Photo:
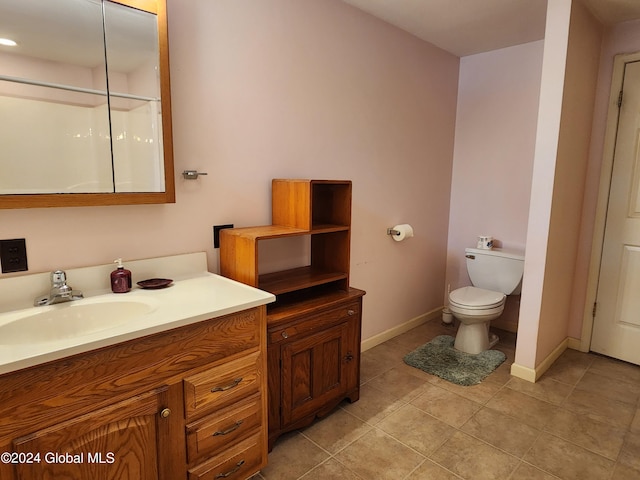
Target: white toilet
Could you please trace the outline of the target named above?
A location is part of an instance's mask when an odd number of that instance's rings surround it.
[[[504,309],[506,295],[519,294],[524,267],[524,255],[500,249],[485,250],[485,249],[468,248],[465,250],[467,269],[473,286],[462,287],[449,293],[449,308],[454,317],[461,321],[455,340],[454,347],[458,350],[472,354],[476,354],[489,349],[497,343],[498,339],[497,335],[489,335],[489,325],[490,321],[499,317]]]

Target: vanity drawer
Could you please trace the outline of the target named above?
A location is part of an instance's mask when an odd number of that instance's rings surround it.
[[[224,409],[218,411],[197,421],[187,425],[187,444],[188,462],[190,463],[207,454],[213,454],[218,450],[229,445],[253,432],[258,432],[261,424],[261,398],[259,394],[255,394],[245,400]]]
[[[302,321],[298,319],[296,323],[286,326],[270,329],[268,333],[269,344],[276,343],[301,334],[322,330],[344,319],[359,316],[361,307],[359,302],[352,302],[327,311],[319,315],[310,317]]]
[[[256,434],[227,449],[221,454],[210,459],[196,466],[188,471],[188,480],[214,480],[224,478],[228,480],[244,480],[258,469],[262,463],[263,453],[262,438],[261,434]]]
[[[188,419],[198,415],[204,414],[237,401],[259,391],[261,378],[259,371],[260,352],[253,352],[235,360],[225,363],[184,379],[185,414]]]

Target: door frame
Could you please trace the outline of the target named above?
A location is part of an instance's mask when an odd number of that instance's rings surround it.
[[[612,78],[608,103],[608,108],[599,186],[588,275],[588,279],[579,350],[585,352],[590,351],[594,321],[593,311],[597,297],[603,247],[610,190],[618,127],[618,119],[619,115],[618,98],[623,85],[625,65],[632,62],[640,61],[640,52],[629,54],[621,54],[615,55],[614,60]]]

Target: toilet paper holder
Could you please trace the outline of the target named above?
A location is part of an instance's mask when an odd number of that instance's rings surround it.
[[[400,242],[406,239],[414,236],[413,227],[409,224],[399,224],[394,226],[387,229],[387,235],[391,236],[392,239],[397,242]]]

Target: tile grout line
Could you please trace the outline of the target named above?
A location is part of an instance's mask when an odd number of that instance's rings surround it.
[[[358,474],[337,459],[335,456],[356,442],[369,432],[376,431],[392,439],[417,454],[422,460],[403,478],[408,478],[427,462],[431,462],[458,478],[463,478],[429,457],[434,452],[443,447],[450,438],[445,439],[428,454],[421,453],[386,431],[379,426],[383,421],[409,405],[419,409],[427,415],[445,424],[454,430],[468,436],[517,460],[515,467],[506,479],[515,479],[516,472],[523,464],[539,470],[555,478],[560,478],[543,468],[529,462],[524,459],[545,434],[549,435],[608,461],[612,463],[611,471],[607,479],[611,480],[614,474],[624,447],[624,441],[630,434],[634,418],[633,414],[630,425],[626,425],[623,443],[618,451],[615,460],[610,458],[552,432],[548,430],[553,417],[547,417],[540,428],[534,427],[538,432],[531,444],[521,456],[515,455],[461,429],[485,408],[492,410],[513,420],[531,426],[517,418],[494,409],[488,405],[494,398],[507,389],[545,403],[556,409],[565,411],[578,416],[583,415],[578,412],[574,412],[566,407],[569,397],[577,391],[583,391],[593,394],[597,393],[577,388],[577,386],[592,368],[595,362],[592,358],[587,367],[582,368],[579,377],[572,384],[551,378],[555,382],[572,387],[558,404],[525,391],[521,391],[509,386],[512,381],[512,376],[505,382],[493,382],[487,377],[490,382],[498,385],[497,390],[481,401],[462,395],[453,389],[449,390],[435,383],[432,378],[422,378],[417,375],[414,376],[424,381],[423,385],[431,385],[479,405],[478,409],[463,423],[458,428],[423,410],[410,403],[419,396],[413,396],[409,393],[397,399],[397,408],[385,415],[374,423],[370,423],[372,419],[366,420],[351,412],[341,405],[337,406],[345,413],[366,425],[368,430],[351,440],[334,453],[328,451],[299,430],[300,435],[329,456],[315,465],[298,478],[300,479],[311,472],[332,459],[357,477],[361,478]],[[373,380],[402,365],[403,361],[395,362],[383,357],[379,359],[385,362],[383,370],[360,384],[361,387],[366,385],[375,392],[387,393],[370,384]],[[394,348],[400,350],[413,348],[398,341]],[[640,395],[635,402],[636,416],[640,411]],[[590,373],[625,382],[626,381],[591,371]],[[602,424],[611,425],[606,422],[596,418],[592,420]],[[512,363],[511,359],[507,356],[507,361]],[[386,350],[382,350],[382,354],[387,354]],[[375,416],[385,412],[378,412]],[[423,391],[420,395],[427,393]],[[260,478],[264,478],[260,473]],[[508,344],[505,348],[509,349]]]
[[[498,389],[490,396],[482,402],[478,402],[455,392],[435,384],[434,386],[441,388],[466,400],[469,400],[480,405],[479,409],[475,411],[471,417],[458,427],[445,423],[456,431],[475,439],[488,447],[493,448],[517,460],[517,464],[511,472],[508,478],[512,478],[515,473],[521,464],[525,463],[533,467],[551,475],[555,478],[559,478],[549,472],[524,461],[524,458],[539,438],[543,434],[544,430],[533,427],[539,432],[531,445],[523,455],[519,457],[499,447],[494,445],[483,439],[471,433],[464,431],[462,428],[478,414],[483,408],[487,408],[502,414],[488,406],[488,403],[498,395],[502,391],[506,389],[514,390],[507,386],[511,381],[511,378],[500,385]],[[449,470],[444,466],[427,456],[427,461],[431,461],[443,468],[457,476],[459,476]],[[440,444],[434,451],[434,452],[446,444],[448,439]],[[520,421],[511,415],[503,414],[507,417],[517,421]],[[427,412],[423,412],[442,422],[443,420],[437,418]],[[545,401],[528,394],[527,395],[538,400]],[[406,446],[398,438],[397,441]],[[526,394],[524,391],[518,393]],[[486,378],[489,380],[490,375]],[[545,402],[551,404],[551,402]]]

